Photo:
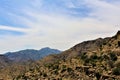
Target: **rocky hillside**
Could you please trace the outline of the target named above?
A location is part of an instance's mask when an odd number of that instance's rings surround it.
[[[101,38],[95,39],[97,40],[86,41],[76,45],[68,50],[63,52],[63,53],[56,55],[52,55],[48,56],[41,60],[39,64],[44,64],[41,66],[37,65],[33,68],[30,68],[30,70],[26,72],[22,75],[20,75],[16,78],[19,79],[30,79],[30,80],[34,79],[39,80],[37,79],[46,80],[82,80],[106,80],[104,79],[110,80],[117,79],[115,80],[120,80],[120,31],[118,31],[116,35],[112,37],[108,37],[103,39]],[[46,62],[47,60],[47,63],[43,63]]]
[[[112,37],[103,38],[99,38],[95,40],[87,41],[81,43],[76,45],[68,50],[65,51],[60,54],[58,54],[50,55],[36,62],[31,62],[30,64],[32,65],[24,65],[25,68],[26,66],[26,70],[22,70],[24,71],[16,75],[12,76],[12,79],[17,80],[120,80],[120,31],[118,31],[116,35]],[[15,70],[14,72],[16,72]]]

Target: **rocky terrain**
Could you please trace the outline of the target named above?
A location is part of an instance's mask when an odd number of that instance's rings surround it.
[[[103,38],[99,38],[95,40],[87,41],[82,42],[65,51],[60,54],[54,54],[47,56],[44,58],[35,62],[29,61],[29,62],[22,65],[18,65],[16,64],[11,70],[8,66],[6,69],[2,69],[4,72],[4,70],[7,71],[8,70],[9,74],[12,70],[12,74],[15,73],[17,74],[11,76],[11,75],[8,74],[9,77],[7,78],[0,76],[2,80],[7,80],[11,79],[16,80],[120,80],[120,31],[118,31],[116,35],[111,37]]]

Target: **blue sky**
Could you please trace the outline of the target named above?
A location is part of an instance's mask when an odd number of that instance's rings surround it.
[[[49,47],[56,48],[61,50],[65,50],[71,47],[76,44],[81,42],[85,40],[89,40],[94,39],[100,37],[111,36],[115,34],[120,28],[120,1],[118,0],[0,0],[0,49],[0,53],[4,53],[9,51],[13,51],[30,48],[37,49],[39,49],[43,47]]]

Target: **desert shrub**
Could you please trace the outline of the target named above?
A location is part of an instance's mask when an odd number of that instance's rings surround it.
[[[56,75],[58,75],[58,70],[56,68],[56,71],[55,69],[53,73]]]
[[[52,64],[45,64],[44,66],[48,68],[51,68],[52,66]]]
[[[110,42],[108,45],[111,46]]]
[[[62,80],[62,78],[58,78],[58,80]]]
[[[21,78],[21,75],[19,75],[14,79],[17,80]]]
[[[98,71],[96,74],[95,72],[95,75],[97,79],[98,80],[100,79],[101,75]]]
[[[109,53],[109,55],[111,59],[111,60],[116,61],[117,59],[117,57],[115,53]]]
[[[106,45],[108,43],[105,41],[104,40],[103,45]]]
[[[60,67],[57,65],[55,65],[51,68],[54,70],[54,69],[58,69]]]
[[[72,70],[72,68],[67,68],[67,72],[71,72]]]
[[[109,60],[110,59],[108,55],[103,55],[102,58],[104,60]]]
[[[98,56],[95,54],[94,54],[90,56],[90,59],[93,60],[98,59]]]
[[[45,73],[41,74],[44,76],[42,77],[47,77],[47,74]]]
[[[102,44],[98,47],[100,47],[100,50],[104,49],[102,48]]]
[[[66,70],[64,67],[61,71],[61,73],[65,72]]]
[[[114,68],[112,72],[113,72],[114,75],[120,75],[120,67],[115,67],[117,68]]]
[[[94,68],[96,65],[96,63],[95,62],[91,62],[91,64]]]
[[[62,65],[62,69],[65,69],[66,67],[66,65]]]
[[[85,60],[87,57],[86,53],[81,53],[80,58],[83,60]]]
[[[19,75],[16,79],[16,80],[20,80],[18,79],[23,80],[23,79],[26,80],[29,78],[24,75],[26,74],[21,74],[23,75]]]
[[[89,75],[89,72],[87,68],[85,71],[86,76],[87,75]]]
[[[111,59],[109,62],[108,60],[108,64],[110,68],[113,68],[114,67],[114,63]]]
[[[117,61],[115,64],[116,67],[120,67],[120,61]]]
[[[61,72],[62,73],[66,71],[66,65],[62,65]]]
[[[89,63],[90,59],[88,58],[87,57],[84,61],[85,63]]]

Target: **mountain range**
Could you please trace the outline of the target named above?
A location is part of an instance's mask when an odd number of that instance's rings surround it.
[[[46,47],[39,50],[29,49],[28,49],[15,52],[9,52],[4,54],[4,56],[5,56],[12,61],[19,62],[24,62],[30,60],[35,60],[33,61],[38,60],[39,60],[48,55],[53,54],[57,54],[61,52],[61,51],[56,49],[52,49],[48,47]]]

